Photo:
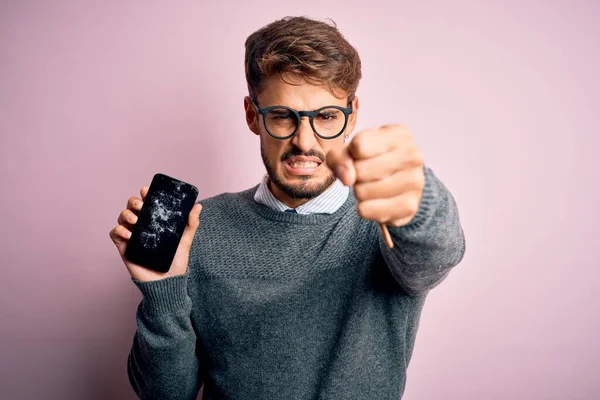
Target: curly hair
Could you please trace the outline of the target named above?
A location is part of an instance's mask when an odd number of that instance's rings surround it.
[[[265,81],[274,76],[280,76],[285,82],[285,75],[290,74],[299,76],[309,83],[325,87],[335,96],[353,98],[361,78],[361,62],[357,51],[342,35],[333,21],[331,25],[304,17],[286,17],[268,24],[250,35],[245,42],[245,73],[250,97],[255,100],[262,89]]]

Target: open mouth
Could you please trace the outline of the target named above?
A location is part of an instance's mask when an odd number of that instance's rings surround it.
[[[315,173],[321,166],[322,162],[318,157],[293,156],[284,162],[285,167],[288,172],[293,175],[311,175]]]

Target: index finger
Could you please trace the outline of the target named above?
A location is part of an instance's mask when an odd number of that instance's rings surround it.
[[[148,186],[143,186],[140,191],[140,196],[141,194],[142,201],[145,201],[146,196],[148,192],[149,188]]]

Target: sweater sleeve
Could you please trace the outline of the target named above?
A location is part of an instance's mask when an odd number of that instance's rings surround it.
[[[379,245],[385,260],[392,274],[404,290],[411,295],[416,295],[427,291],[438,285],[447,275],[452,267],[456,266],[462,259],[466,250],[464,233],[460,223],[459,214],[454,198],[445,186],[428,166],[424,166],[425,184],[418,212],[408,224],[400,227],[387,227],[394,243],[394,248],[390,249],[386,246],[381,234],[379,238]]]
[[[199,377],[199,361],[196,355],[196,335],[191,322],[192,303],[187,291],[187,274],[150,282],[133,281],[142,293],[143,297],[137,309],[137,328],[129,355],[127,367],[129,380],[134,390],[140,399],[196,399],[201,383]]]

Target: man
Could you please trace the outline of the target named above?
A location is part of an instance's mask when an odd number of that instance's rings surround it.
[[[429,290],[438,284],[463,257],[465,242],[454,198],[430,168],[426,167],[408,129],[397,124],[358,132],[351,142],[345,143],[355,126],[360,105],[355,94],[361,75],[359,55],[334,26],[300,17],[277,20],[247,38],[245,63],[249,94],[243,101],[248,129],[259,137],[266,174],[259,185],[238,193],[225,193],[202,201],[194,207],[170,271],[163,274],[124,262],[144,297],[137,311],[137,328],[128,362],[129,379],[140,398],[193,399],[204,382],[204,399],[398,399],[402,396],[423,303]],[[110,235],[122,256],[148,188],[144,186],[139,197],[131,197]],[[389,231],[394,247],[386,247],[379,224]]]

